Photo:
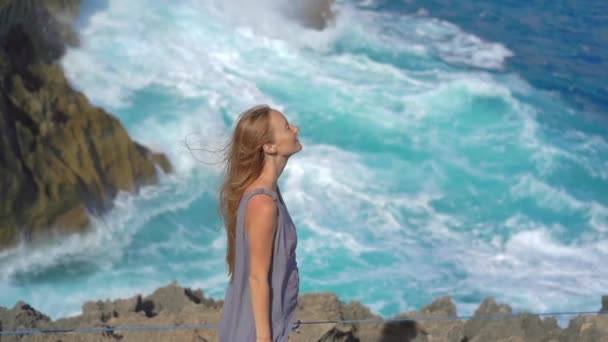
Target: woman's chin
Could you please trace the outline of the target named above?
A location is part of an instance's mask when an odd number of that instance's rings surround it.
[[[296,154],[301,151],[303,147],[301,146],[303,145],[299,145],[295,148],[294,148],[293,152],[289,155],[291,156],[295,154]]]

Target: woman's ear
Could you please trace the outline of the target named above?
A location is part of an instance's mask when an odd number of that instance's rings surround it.
[[[264,143],[263,148],[265,152],[266,153],[271,154],[276,152],[276,146],[275,146],[271,144],[265,144]]]

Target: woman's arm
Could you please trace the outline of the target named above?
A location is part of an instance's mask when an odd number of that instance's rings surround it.
[[[255,321],[257,341],[271,341],[270,302],[270,295],[269,274],[272,256],[274,235],[276,228],[277,208],[272,198],[264,195],[251,197],[246,210],[246,230],[249,243],[250,259],[250,267],[249,282],[251,293],[253,313]]]

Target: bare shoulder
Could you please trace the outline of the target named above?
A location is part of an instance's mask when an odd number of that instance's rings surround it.
[[[265,232],[269,233],[274,231],[277,215],[277,206],[273,199],[269,196],[264,194],[260,194],[252,196],[247,205],[245,213],[248,231]]]
[[[276,204],[272,198],[267,195],[263,194],[259,194],[251,197],[248,204],[247,203],[246,214],[247,220],[251,222],[261,221],[272,220],[276,217],[277,209]]]

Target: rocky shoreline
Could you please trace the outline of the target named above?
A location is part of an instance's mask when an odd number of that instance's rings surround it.
[[[477,309],[474,317],[467,320],[448,319],[457,316],[457,310],[450,297],[439,298],[418,311],[401,313],[391,318],[399,322],[302,324],[297,331],[291,334],[290,341],[355,341],[364,342],[417,341],[481,342],[492,341],[513,342],[534,341],[545,342],[608,341],[608,296],[603,296],[599,315],[580,315],[571,319],[568,326],[562,329],[553,317],[541,317],[531,314],[512,315],[512,309],[508,305],[496,303],[492,298],[485,299]],[[31,330],[51,330],[85,328],[148,327],[198,325],[215,325],[221,316],[223,301],[206,297],[202,291],[184,288],[173,282],[146,296],[138,295],[126,299],[89,301],[83,304],[81,315],[53,320],[26,303],[19,301],[10,309],[0,307],[0,331]],[[28,335],[0,335],[0,341],[6,342],[19,341],[176,341],[217,341],[216,329],[193,329],[128,331],[116,330],[102,332],[76,333],[70,332]],[[309,293],[300,295],[295,319],[304,322],[319,321],[378,320],[383,318],[372,313],[369,308],[356,301],[344,303],[334,293]],[[505,315],[509,317],[488,319],[489,315]]]

